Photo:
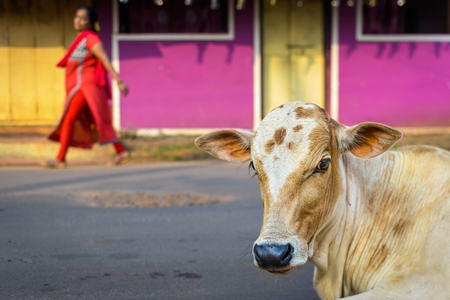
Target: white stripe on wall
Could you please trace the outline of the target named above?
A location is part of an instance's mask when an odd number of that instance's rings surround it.
[[[119,46],[119,40],[117,39],[118,29],[119,24],[118,21],[118,1],[112,0],[112,8],[113,6],[112,12],[113,16],[112,17],[113,24],[112,33],[112,44],[111,42],[112,48],[112,64],[116,72],[120,74]],[[113,125],[115,129],[119,131],[121,128],[121,124],[120,119],[121,121],[120,110],[120,92],[117,85],[114,81],[112,84],[112,98],[113,104],[112,102],[113,114]]]
[[[330,82],[331,87],[330,94],[330,114],[332,118],[338,121],[339,115],[339,6],[335,7],[333,5],[332,9],[331,22],[332,29],[331,36],[331,51]]]
[[[254,55],[253,80],[254,99],[253,104],[254,111],[253,118],[253,128],[255,131],[261,121],[262,107],[261,82],[262,78],[261,71],[261,31],[260,8],[259,1],[255,0],[254,3],[254,37],[253,41]]]

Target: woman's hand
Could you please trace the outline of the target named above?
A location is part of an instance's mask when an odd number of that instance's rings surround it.
[[[129,92],[129,89],[128,88],[123,81],[119,80],[121,81],[117,81],[118,87],[121,93],[125,96],[127,96]]]

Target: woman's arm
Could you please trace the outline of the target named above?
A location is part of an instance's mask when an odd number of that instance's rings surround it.
[[[113,78],[117,83],[120,91],[123,95],[127,95],[129,91],[128,88],[122,80],[114,69],[104,49],[103,44],[100,42],[94,45],[90,50],[93,54],[96,57],[100,60],[106,70]]]

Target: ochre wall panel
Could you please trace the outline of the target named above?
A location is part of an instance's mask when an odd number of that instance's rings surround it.
[[[9,125],[49,125],[58,123],[62,111],[65,96],[64,81],[64,69],[56,67],[56,63],[61,59],[76,36],[73,26],[73,19],[76,8],[80,5],[93,5],[91,0],[70,0],[66,1],[52,0],[0,0],[0,91],[0,126]]]
[[[10,121],[11,117],[11,108],[10,85],[10,79],[9,72],[10,68],[9,53],[9,37],[7,29],[8,22],[7,3],[8,0],[0,0],[0,92],[0,120]]]
[[[37,101],[36,88],[37,84],[36,77],[36,69],[35,32],[34,19],[35,15],[33,12],[35,2],[30,0],[18,0],[8,2],[9,24],[8,28],[9,32],[10,50],[9,54],[10,64],[10,85],[12,106],[11,108],[12,120],[32,120],[37,118]]]
[[[65,93],[64,88],[64,69],[55,67],[58,60],[64,56],[65,50],[63,46],[64,35],[63,28],[64,21],[61,15],[63,2],[51,0],[38,0],[36,10],[36,55],[37,59],[36,63],[37,81],[37,99],[38,105],[37,118],[41,120],[46,120],[53,122],[59,119],[64,102]]]

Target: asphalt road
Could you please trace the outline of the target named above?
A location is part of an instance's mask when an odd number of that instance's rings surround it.
[[[74,167],[61,170],[49,170],[29,167],[13,168],[0,168],[0,299],[259,299],[319,299],[312,287],[312,264],[283,276],[270,274],[255,267],[252,262],[251,247],[260,230],[262,211],[256,179],[250,175],[246,165],[212,161],[207,162],[142,165],[126,165],[119,168],[93,167]],[[233,197],[234,201],[198,206],[154,208],[107,208],[90,206],[85,200],[94,193],[125,192],[186,193]]]

